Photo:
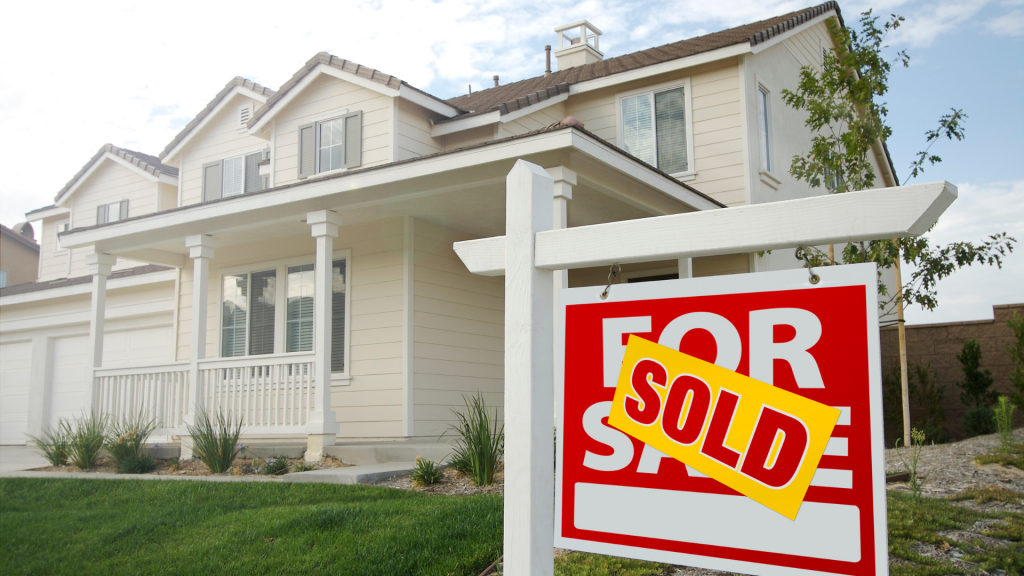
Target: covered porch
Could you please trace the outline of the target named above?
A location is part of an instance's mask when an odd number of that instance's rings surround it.
[[[116,417],[144,413],[156,420],[156,435],[180,438],[183,457],[192,456],[187,427],[203,411],[242,421],[246,439],[306,444],[306,459],[316,460],[338,442],[438,438],[464,395],[481,392],[492,406],[503,407],[503,280],[471,275],[452,250],[452,242],[505,234],[505,194],[528,194],[506,183],[506,176],[518,158],[544,167],[554,182],[554,228],[562,228],[719,208],[719,204],[580,129],[563,127],[444,153],[194,205],[98,227],[74,230],[61,236],[62,245],[95,250],[88,260],[93,277],[89,343],[92,368],[87,375],[93,410]],[[179,268],[175,297],[174,348],[165,363],[116,369],[102,366],[106,279],[118,257]],[[691,273],[689,261],[649,265],[654,272],[674,268],[681,276]],[[575,282],[603,282],[605,274],[579,269]],[[555,288],[569,286],[570,275],[555,274]]]

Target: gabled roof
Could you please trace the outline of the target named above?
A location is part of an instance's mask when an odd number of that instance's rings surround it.
[[[379,84],[383,87],[393,90],[401,91],[403,87],[407,90],[412,90],[427,98],[435,101],[442,106],[459,108],[449,102],[425,92],[394,76],[372,68],[344,59],[332,55],[326,52],[319,52],[307,61],[286,83],[282,85],[277,93],[270,97],[264,105],[257,109],[248,123],[249,128],[255,126],[260,120],[266,114],[293,89],[300,83],[302,79],[319,65],[327,66]]]
[[[130,165],[151,176],[158,178],[162,175],[174,178],[178,178],[178,169],[161,163],[157,157],[123,148],[116,147],[108,143],[101,148],[58,193],[55,198],[55,203],[59,205],[65,195],[74,189],[80,182],[106,154],[110,154],[124,161]]]
[[[437,123],[500,110],[502,115],[512,111],[510,104],[538,93],[549,93],[551,88],[564,84],[569,85],[604,77],[743,43],[754,46],[833,10],[841,17],[837,2],[829,1],[822,4],[764,20],[612,58],[551,73],[547,76],[540,76],[448,99],[449,104],[469,111],[470,113]]]
[[[226,84],[197,116],[191,121],[184,128],[165,148],[160,154],[160,158],[164,158],[196,128],[206,117],[210,115],[226,96],[236,87],[242,88],[263,96],[271,97],[275,94],[274,90],[256,83],[241,76],[236,76]]]

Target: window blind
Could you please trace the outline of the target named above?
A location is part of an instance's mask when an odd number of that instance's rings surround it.
[[[639,159],[651,165],[655,165],[654,150],[654,129],[652,103],[650,93],[622,99],[623,135],[623,149]]]
[[[668,174],[673,174],[687,171],[688,167],[686,132],[685,103],[683,87],[655,94],[655,106],[658,160],[657,167]]]
[[[249,343],[249,355],[272,354],[274,350],[275,314],[276,284],[276,269],[262,272],[253,272],[251,278],[251,289],[252,299],[250,312]]]
[[[223,190],[222,197],[228,197],[238,195],[243,192],[244,167],[243,157],[238,157],[234,158],[223,160]]]
[[[313,263],[299,266],[288,267],[287,282],[286,346],[286,352],[312,351],[314,294],[315,276]]]
[[[332,333],[331,348],[331,372],[345,372],[345,359],[344,355],[345,345],[345,322],[346,262],[343,258],[332,263],[332,308],[331,329]]]
[[[259,191],[264,189],[264,178],[259,175],[259,164],[263,159],[263,151],[244,156],[244,189],[245,193]]]
[[[247,312],[248,308],[248,274],[223,275],[222,286],[223,299],[222,304],[222,320],[221,357],[244,356],[246,348],[245,344]]]

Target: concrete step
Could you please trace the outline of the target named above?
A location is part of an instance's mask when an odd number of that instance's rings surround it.
[[[415,467],[414,461],[403,462],[379,463],[346,467],[323,469],[305,472],[290,473],[281,478],[286,482],[314,483],[357,484],[369,484],[392,477],[409,475]]]
[[[384,441],[382,442],[352,443],[340,444],[325,448],[324,452],[339,459],[348,464],[362,465],[407,462],[414,462],[418,456],[439,464],[451,454],[454,443],[430,441]]]

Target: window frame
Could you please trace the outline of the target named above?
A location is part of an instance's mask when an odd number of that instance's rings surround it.
[[[109,208],[114,205],[119,205],[123,202],[127,202],[130,206],[130,199],[121,197],[123,198],[118,200],[97,205],[97,208],[101,207],[104,208],[104,222],[97,222],[97,225],[113,223],[119,222],[127,219],[127,214],[123,215],[119,214],[118,220],[111,221],[109,218]]]
[[[68,249],[64,249],[60,248],[59,237],[59,233],[71,230],[71,221],[69,217],[68,219],[56,222],[55,224],[56,228],[54,234],[54,247],[53,254],[64,254],[68,252]]]
[[[220,199],[237,197],[246,195],[245,166],[245,157],[261,151],[265,157],[269,154],[269,149],[266,145],[262,145],[225,157],[220,160],[221,168],[221,194]],[[242,175],[241,192],[230,196],[225,196],[225,167],[228,160],[241,159],[242,167]],[[264,180],[265,187],[261,191],[269,190],[269,182],[268,177],[262,176],[256,176]]]
[[[314,126],[314,171],[312,175],[306,178],[314,178],[326,174],[332,174],[344,172],[349,169],[345,167],[324,171],[320,171],[320,155],[319,138],[320,124],[326,122],[342,118],[349,113],[349,109],[344,109],[332,111],[314,118],[310,121]],[[304,122],[303,124],[309,124]]]
[[[774,176],[775,170],[774,154],[775,150],[773,139],[772,91],[762,83],[758,81],[756,94],[759,155],[758,161],[760,171]],[[765,117],[762,123],[761,112],[762,101],[764,105]]]
[[[695,169],[692,103],[692,94],[690,77],[680,79],[615,94],[615,109],[617,128],[617,146],[623,150],[624,137],[623,133],[624,125],[622,113],[622,100],[641,95],[650,94],[653,102],[655,94],[683,87],[687,131],[686,138],[687,170],[669,175],[680,181],[688,181],[694,179],[697,173]],[[656,111],[652,111],[655,115],[653,124],[654,132],[654,157],[657,161],[657,124]],[[660,170],[657,166],[653,167]]]
[[[247,310],[245,328],[245,355],[233,358],[247,359],[265,356],[280,357],[311,354],[313,351],[286,352],[287,308],[287,285],[288,267],[315,263],[315,255],[301,256],[228,267],[218,268],[215,272],[211,270],[211,279],[216,278],[217,285],[216,346],[216,358],[226,358],[221,355],[223,343],[223,279],[225,275],[242,274],[249,274],[249,298],[252,298],[251,291],[252,273],[276,269],[277,286],[275,297],[274,340],[274,353],[264,355],[249,355],[251,320],[251,304]],[[351,311],[352,263],[351,248],[333,250],[331,260],[346,260],[345,289],[345,322],[344,371],[331,374],[332,385],[347,385],[351,378]]]

